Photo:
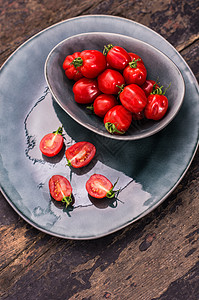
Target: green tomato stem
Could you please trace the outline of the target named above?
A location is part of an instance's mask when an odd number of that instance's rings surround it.
[[[72,202],[72,195],[68,196],[67,197],[65,196],[63,197],[62,202],[66,204],[66,209]]]
[[[57,129],[57,130],[53,132],[54,134],[58,134],[62,135],[63,131],[63,124],[62,126]]]
[[[83,65],[83,59],[80,57],[75,58],[70,64],[73,65],[74,65],[75,68],[79,67]]]
[[[105,57],[108,53],[113,47],[113,45],[112,44],[108,44],[107,46],[105,45],[103,50],[103,54]]]
[[[124,134],[126,132],[122,131],[119,131],[116,126],[116,125],[110,122],[106,122],[108,123],[105,123],[105,127],[109,133],[113,134],[114,133]]]
[[[134,57],[133,61],[130,62],[129,65],[131,68],[137,68],[137,62],[142,60],[138,58],[136,61]]]

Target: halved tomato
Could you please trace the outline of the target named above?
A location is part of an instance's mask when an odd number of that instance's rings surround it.
[[[80,168],[86,166],[93,158],[95,156],[96,150],[95,146],[91,143],[84,141],[80,142],[78,142],[68,148],[65,152],[66,157],[68,162],[68,165],[73,167],[76,168]]]
[[[44,136],[40,142],[40,143],[39,147],[41,152],[46,156],[51,157],[57,155],[61,150],[63,146],[64,142],[64,140],[62,134],[63,131],[62,127],[59,127],[58,130],[52,133],[50,133]]]
[[[66,203],[66,207],[72,203],[72,188],[70,183],[64,176],[60,175],[54,175],[50,178],[49,183],[49,188],[51,196],[57,201],[61,201],[65,203]]]
[[[113,189],[116,183],[114,185],[104,176],[100,174],[93,174],[86,183],[86,189],[89,195],[95,198],[101,199],[105,197],[110,198],[116,197],[115,196],[116,191],[113,191]]]

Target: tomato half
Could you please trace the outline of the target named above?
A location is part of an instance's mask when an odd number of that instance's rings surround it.
[[[82,75],[87,78],[96,78],[101,72],[105,70],[106,66],[106,59],[102,53],[100,51],[96,50],[85,50],[80,53],[80,56],[73,60],[72,64],[76,67],[74,68],[80,68]]]
[[[83,77],[80,67],[75,67],[72,63],[75,59],[79,57],[80,53],[81,52],[75,52],[74,54],[70,55],[68,55],[65,59],[63,64],[63,68],[65,72],[65,75],[71,80],[77,81],[78,80]]]
[[[145,116],[147,119],[158,120],[162,119],[165,114],[166,114],[168,107],[168,100],[166,96],[164,95],[154,94],[150,94],[148,98],[148,102],[145,108],[144,112]]]
[[[113,190],[113,184],[104,176],[100,174],[93,174],[86,183],[86,189],[89,195],[95,198],[101,199],[106,197],[111,198],[112,198],[115,196],[115,192]]]
[[[127,51],[123,48],[119,46],[114,46],[111,44],[110,44],[104,47],[104,49],[103,54],[106,55],[106,59],[108,64],[113,68],[117,70],[123,70],[131,60],[129,55]]]
[[[123,75],[126,83],[128,84],[132,84],[132,83],[136,84],[140,86],[146,81],[147,73],[147,71],[143,63],[139,62],[139,60],[135,60],[135,59],[129,63],[126,67],[123,72]]]
[[[94,79],[82,78],[75,83],[73,87],[74,98],[77,103],[83,104],[87,104],[92,103],[97,96],[101,94],[97,84],[97,80]]]
[[[82,142],[78,142],[68,148],[65,152],[66,157],[68,162],[68,165],[73,167],[76,168],[80,168],[86,166],[93,158],[95,156],[96,150],[95,146],[91,143],[83,141]]]
[[[142,111],[146,105],[147,103],[147,99],[145,94],[143,90],[138,85],[134,84],[130,84],[130,85],[125,86],[121,92],[120,91],[119,97],[121,102],[124,107],[133,113],[138,113]]]
[[[99,75],[97,79],[98,85],[99,88],[102,93],[107,94],[113,94],[117,95],[120,90],[120,88],[119,87],[126,83],[122,75],[118,71],[111,69],[107,69]]]
[[[63,147],[64,141],[62,134],[63,129],[61,128],[63,127],[59,127],[58,130],[52,133],[50,133],[44,136],[40,142],[39,149],[40,147],[40,150],[45,156],[52,157],[56,155],[60,152]]]
[[[64,176],[58,175],[54,175],[50,178],[49,183],[49,188],[51,196],[57,201],[61,201],[65,203],[66,205],[66,207],[72,203],[72,188],[70,183]]]
[[[107,112],[104,118],[104,123],[105,127],[109,133],[114,134],[123,134],[127,131],[131,124],[132,120],[132,113],[129,112],[124,106],[120,105],[116,105]]]
[[[96,115],[102,118],[103,118],[108,111],[113,107],[118,104],[118,102],[115,97],[115,96],[107,94],[100,94],[94,101],[93,106],[93,110]]]

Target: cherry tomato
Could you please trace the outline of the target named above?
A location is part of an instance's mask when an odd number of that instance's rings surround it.
[[[67,77],[71,80],[75,80],[76,81],[83,77],[83,76],[81,72],[80,67],[75,67],[72,63],[78,56],[79,58],[80,52],[75,52],[74,54],[70,55],[68,55],[65,59],[63,64],[63,68]]]
[[[134,59],[134,60],[129,63],[125,68],[123,72],[123,76],[127,84],[132,84],[132,83],[136,84],[140,86],[146,81],[147,73],[147,71],[143,63],[139,62],[139,61]]]
[[[166,96],[161,94],[162,95],[156,94],[150,94],[148,98],[148,102],[145,108],[144,112],[145,116],[147,119],[158,120],[162,119],[164,115],[165,115],[168,108],[168,100]]]
[[[76,69],[77,68],[79,67],[83,76],[87,78],[96,78],[101,72],[105,70],[106,66],[106,59],[102,53],[100,51],[96,50],[85,50],[80,53],[79,57],[75,58],[72,63]]]
[[[101,94],[97,84],[97,80],[93,79],[83,78],[75,82],[75,83],[73,87],[74,98],[77,103],[84,104],[92,103],[97,96]]]
[[[44,136],[40,142],[40,143],[39,147],[41,152],[46,156],[51,157],[57,155],[61,150],[63,146],[64,142],[63,136],[62,135],[62,131],[63,131],[62,127],[59,127],[58,130],[52,133],[50,133]]]
[[[107,112],[104,118],[104,123],[105,127],[109,133],[114,134],[112,133],[119,134],[123,134],[127,131],[131,124],[132,120],[132,115],[124,106],[120,105],[116,105]]]
[[[54,175],[50,178],[49,183],[49,188],[51,196],[57,201],[61,201],[65,203],[66,205],[66,207],[72,203],[72,188],[70,183],[64,176],[58,175]]]
[[[144,64],[143,59],[142,61],[141,57],[134,53],[130,52],[129,55],[131,59],[131,61],[136,60],[137,60],[142,63]]]
[[[85,166],[92,160],[95,155],[96,151],[96,149],[94,145],[88,142],[82,141],[84,142],[78,142],[68,148],[65,152],[66,157],[68,162],[68,165],[73,167],[76,168],[80,168]]]
[[[138,113],[132,113],[132,116],[133,120],[138,121],[142,120],[144,117],[144,111],[142,111]]]
[[[103,118],[108,111],[113,107],[118,104],[118,102],[115,97],[115,96],[107,94],[100,94],[94,101],[93,106],[93,110],[96,115],[102,118]]]
[[[127,65],[130,61],[130,57],[127,51],[123,48],[119,46],[114,46],[111,44],[110,44],[104,47],[104,49],[103,54],[106,55],[106,59],[108,64],[113,68],[119,70],[123,70]]]
[[[102,93],[107,94],[113,94],[117,95],[120,90],[119,86],[121,86],[126,83],[123,77],[118,71],[111,69],[107,69],[99,75],[97,79],[98,85],[99,88]]]
[[[121,92],[120,91],[119,97],[122,104],[126,109],[133,113],[138,113],[142,111],[146,105],[147,103],[147,99],[145,94],[143,90],[138,85],[134,84],[130,84],[130,85],[125,86]]]
[[[101,199],[107,197],[107,198],[111,198],[115,197],[115,191],[113,191],[114,185],[104,176],[100,174],[93,174],[86,183],[86,189],[89,195],[95,198]]]
[[[152,80],[146,80],[144,84],[142,85],[141,86],[141,87],[145,93],[145,94],[148,99],[148,96],[156,89],[160,87],[156,84],[156,82]]]

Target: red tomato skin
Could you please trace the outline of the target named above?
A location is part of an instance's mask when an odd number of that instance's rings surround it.
[[[45,135],[40,142],[39,149],[40,147],[40,150],[45,156],[52,157],[56,155],[60,152],[63,147],[64,141],[63,136],[60,134],[50,133],[46,135]],[[52,142],[53,140],[53,144]]]
[[[85,166],[89,164],[92,159],[94,158],[96,151],[96,150],[95,146],[91,143],[84,141],[80,142],[78,142],[71,146],[65,151],[65,155],[70,165],[75,168],[80,168]]]
[[[141,57],[134,53],[130,52],[129,54],[131,61],[139,59],[139,62],[144,64],[144,63]]]
[[[130,61],[131,60],[129,55],[127,51],[123,48],[119,46],[112,46],[114,47],[110,49],[107,54],[106,57],[108,64],[113,68],[117,70],[123,70],[127,65]]]
[[[63,197],[68,197],[72,194],[72,188],[70,183],[64,176],[60,175],[54,175],[50,178],[49,183],[49,188],[51,196],[57,201],[62,201]],[[64,193],[64,196],[63,195]]]
[[[76,52],[71,55],[68,55],[65,59],[63,64],[63,68],[65,72],[65,75],[71,80],[77,81],[78,80],[83,77],[82,73],[81,72],[80,67],[74,68],[76,67],[72,64],[71,64],[74,59],[80,56],[80,52]]]
[[[129,65],[125,68],[123,72],[123,76],[125,80],[126,84],[133,84],[133,83],[138,85],[141,86],[146,80],[147,75],[147,71],[143,63],[139,62],[137,62],[137,66],[134,68]]]
[[[76,82],[75,83],[73,87],[74,98],[77,103],[83,104],[87,104],[92,103],[97,96],[101,94],[101,93],[98,87],[97,80],[95,79],[82,78]]]
[[[117,134],[122,134],[126,132],[130,126],[132,121],[132,113],[129,112],[124,106],[120,105],[116,105],[107,112],[104,118],[104,124],[109,123],[114,124],[119,132],[114,132]]]
[[[133,113],[138,113],[142,111],[145,107],[147,103],[147,99],[145,94],[143,90],[138,85],[134,84],[130,84],[130,85],[125,86],[123,90],[120,94],[119,97],[122,104],[126,109]]]
[[[156,95],[151,94],[148,98],[148,102],[145,108],[144,112],[145,116],[147,119],[158,120],[162,119],[165,114],[166,114],[168,107],[168,100],[166,96],[162,95],[154,94]]]
[[[141,87],[145,93],[146,97],[148,98],[148,97],[153,90],[154,84],[156,89],[157,88],[159,87],[154,80],[146,80],[144,84],[142,85],[141,86]]]
[[[86,183],[86,189],[89,195],[95,198],[101,199],[106,197],[107,194],[113,187],[112,183],[104,176],[100,174],[93,174]],[[104,188],[100,188],[101,185]]]
[[[116,86],[121,86],[126,83],[122,75],[118,71],[111,69],[107,69],[99,75],[97,79],[98,85],[99,88],[102,93],[106,94],[110,94],[117,95],[120,90],[120,88]]]
[[[106,69],[106,59],[104,56],[100,51],[96,50],[85,50],[81,52],[80,57],[81,57],[83,61],[83,65],[80,68],[82,73],[84,77],[89,78],[95,78],[102,72]]]
[[[93,105],[94,113],[98,116],[102,118],[103,118],[108,111],[113,107],[118,104],[118,102],[115,97],[115,96],[107,94],[101,94],[95,99]]]

